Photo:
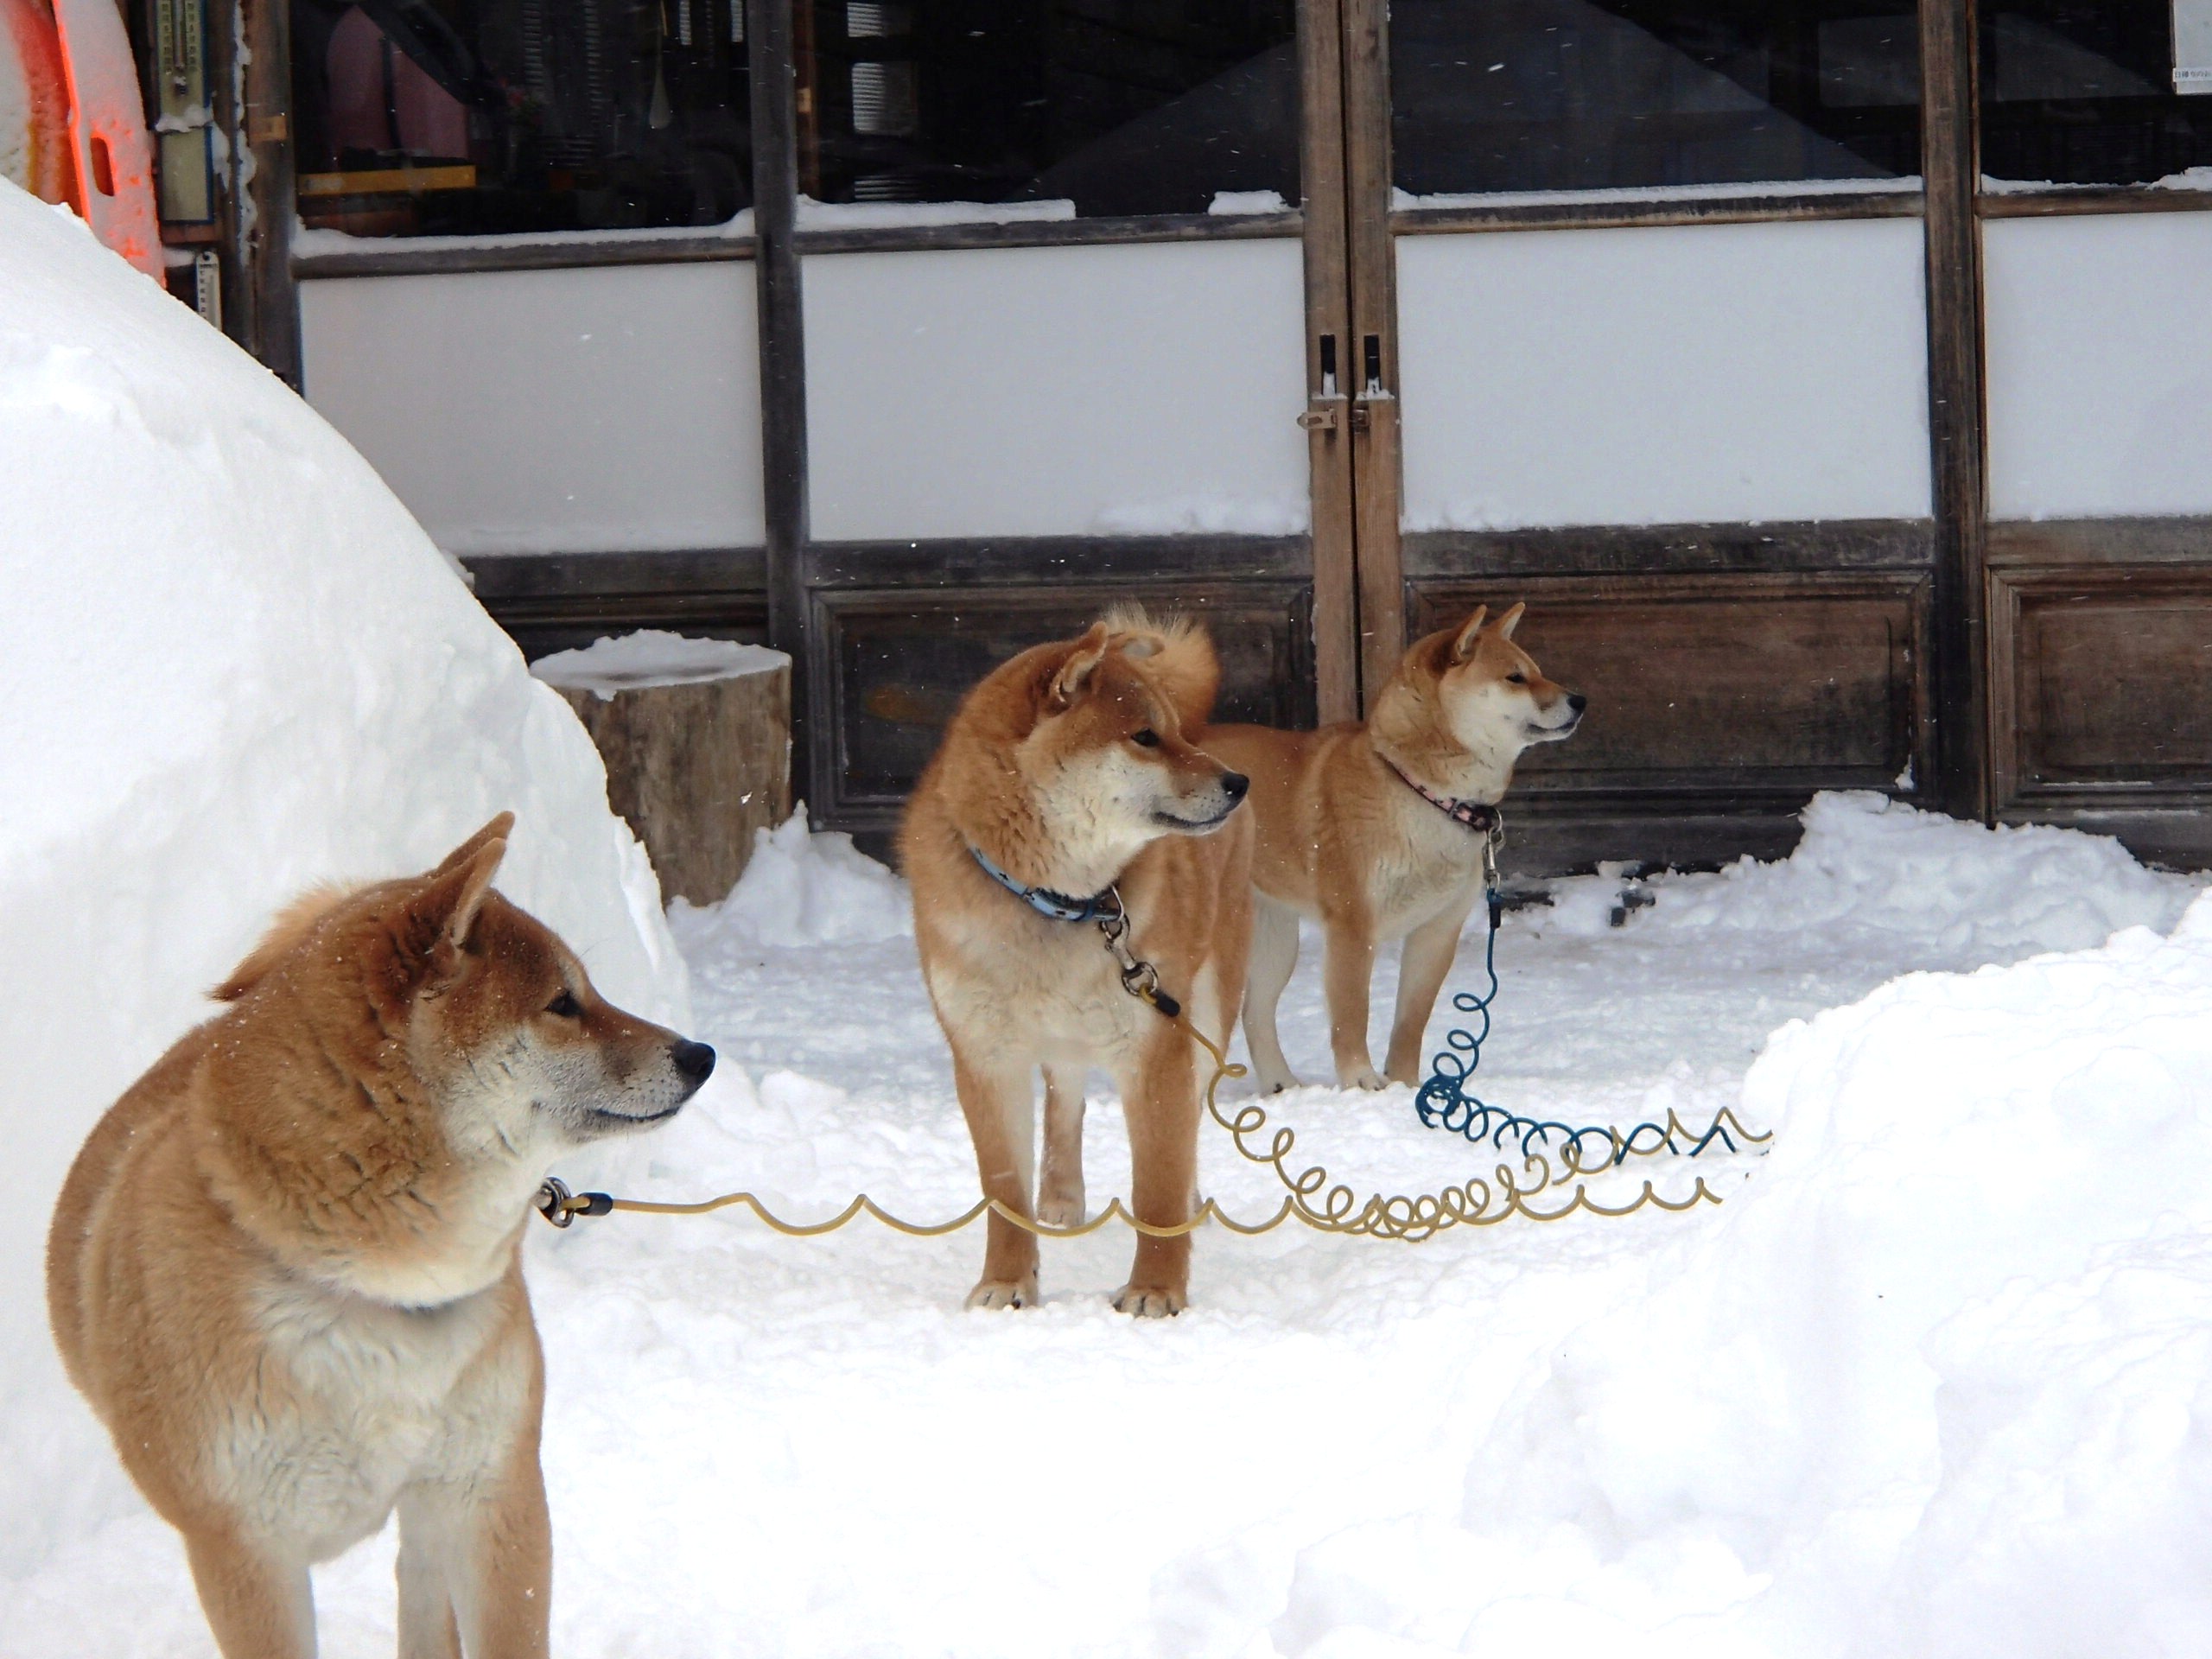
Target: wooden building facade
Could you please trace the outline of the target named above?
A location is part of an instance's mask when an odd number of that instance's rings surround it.
[[[1410,637],[1482,601],[1530,603],[1522,642],[1593,703],[1582,734],[1526,766],[1513,811],[1519,858],[1537,868],[1777,853],[1812,790],[1866,787],[1974,818],[2078,824],[2175,862],[2212,861],[2212,99],[2194,96],[2185,0],[142,0],[150,76],[198,29],[212,98],[207,216],[169,238],[216,253],[224,325],[359,444],[532,655],[637,626],[769,641],[797,660],[798,786],[823,824],[886,829],[957,696],[992,662],[1125,597],[1202,612],[1224,651],[1230,712],[1287,724],[1352,715]]]

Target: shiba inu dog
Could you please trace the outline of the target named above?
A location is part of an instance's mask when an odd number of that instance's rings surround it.
[[[676,1112],[712,1071],[714,1051],[612,1007],[595,994],[577,959],[549,929],[490,889],[513,820],[503,814],[425,875],[359,888],[312,892],[289,909],[215,995],[231,1006],[184,1037],[108,1111],[77,1157],[54,1217],[47,1256],[50,1320],[68,1372],[109,1429],[125,1467],[155,1509],[181,1532],[204,1608],[226,1659],[304,1659],[316,1649],[308,1571],[400,1516],[398,1649],[405,1656],[542,1656],[547,1649],[551,1541],[538,1457],[543,1364],[518,1257],[535,1192],[553,1160],[585,1141],[656,1123]]]
[[[1096,921],[1125,915],[1128,946],[1211,1039],[1226,1039],[1241,998],[1251,916],[1249,815],[1237,810],[1248,780],[1190,740],[1211,710],[1219,671],[1210,642],[1192,626],[1125,612],[1109,615],[1079,639],[1032,648],[995,670],[964,698],[908,805],[900,838],[925,979],[952,1052],[958,1096],[975,1145],[983,1192],[1020,1215],[1065,1225],[1084,1216],[1081,1145],[1085,1072],[1095,1064],[1113,1075],[1125,1103],[1134,1166],[1131,1208],[1147,1224],[1179,1224],[1192,1214],[1200,1098],[1199,1049],[1182,1026],[1128,993]],[[1128,1281],[1114,1297],[1116,1308],[1147,1317],[1178,1313],[1187,1300],[1190,1239],[1140,1236]],[[968,1299],[970,1307],[1022,1306],[1038,1299],[1037,1239],[993,1213],[982,1276]],[[1035,1193],[1035,1077],[1046,1079],[1042,1189]]]
[[[1261,1089],[1275,1091],[1295,1084],[1278,1039],[1275,1007],[1297,961],[1299,916],[1319,918],[1325,931],[1325,987],[1338,1085],[1370,1089],[1419,1080],[1424,1030],[1471,909],[1480,897],[1483,847],[1519,754],[1532,744],[1564,740],[1576,729],[1587,700],[1550,682],[1511,638],[1525,608],[1517,603],[1490,626],[1481,607],[1460,626],[1435,632],[1408,648],[1364,721],[1297,734],[1238,725],[1211,728],[1198,741],[1249,776],[1257,837],[1253,874],[1259,893],[1243,1020]],[[1369,991],[1376,945],[1403,938],[1395,1014],[1384,1072],[1374,1070],[1368,1044]]]

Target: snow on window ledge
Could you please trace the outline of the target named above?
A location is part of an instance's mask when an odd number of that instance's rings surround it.
[[[1922,176],[1758,181],[1718,184],[1486,193],[1442,193],[1418,195],[1394,188],[1390,207],[1395,212],[1446,209],[1486,209],[1563,205],[1644,205],[1733,199],[1917,193],[1924,188]]]
[[[937,226],[1070,221],[1077,218],[1076,204],[1070,199],[995,203],[969,202],[893,202],[823,203],[801,194],[798,199],[797,226],[801,230],[911,228]]]
[[[755,232],[753,210],[747,207],[729,219],[714,225],[624,229],[499,233],[495,234],[369,237],[330,229],[308,227],[295,218],[290,250],[296,257],[356,253],[369,251],[405,250],[420,251],[467,251],[634,244],[715,238],[739,240],[751,238]]]

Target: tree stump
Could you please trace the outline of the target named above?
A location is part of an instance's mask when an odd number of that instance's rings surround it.
[[[660,880],[664,902],[678,895],[698,906],[720,901],[734,886],[750,856],[757,829],[779,824],[791,814],[791,662],[787,655],[762,647],[645,630],[544,658],[532,664],[532,673],[565,696],[592,737],[606,764],[609,804],[644,842]]]

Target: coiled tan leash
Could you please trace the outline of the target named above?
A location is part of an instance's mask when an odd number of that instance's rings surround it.
[[[1275,1213],[1261,1222],[1240,1222],[1208,1198],[1185,1222],[1160,1226],[1135,1217],[1116,1196],[1091,1220],[1069,1227],[1051,1227],[987,1197],[957,1217],[935,1223],[915,1223],[890,1213],[863,1192],[825,1222],[786,1222],[747,1191],[690,1203],[658,1202],[572,1192],[556,1178],[548,1178],[536,1199],[538,1211],[552,1225],[567,1228],[577,1216],[601,1216],[615,1211],[690,1217],[742,1206],[773,1231],[789,1237],[815,1237],[840,1230],[865,1214],[898,1232],[928,1238],[959,1231],[989,1212],[1040,1238],[1085,1236],[1118,1220],[1147,1237],[1180,1237],[1212,1221],[1241,1236],[1259,1236],[1294,1222],[1321,1232],[1421,1242],[1453,1227],[1494,1225],[1517,1215],[1536,1221],[1558,1221],[1578,1212],[1617,1218],[1649,1208],[1676,1212],[1721,1200],[1700,1175],[1688,1196],[1676,1199],[1662,1196],[1648,1179],[1628,1203],[1610,1206],[1591,1198],[1586,1179],[1643,1157],[1694,1154],[1716,1140],[1758,1145],[1772,1137],[1748,1130],[1725,1108],[1702,1134],[1694,1135],[1670,1109],[1664,1124],[1642,1123],[1624,1134],[1611,1126],[1576,1130],[1519,1118],[1520,1165],[1501,1160],[1488,1179],[1479,1176],[1425,1194],[1372,1194],[1364,1199],[1318,1164],[1293,1173],[1295,1130],[1271,1124],[1268,1111],[1255,1103],[1225,1113],[1216,1097],[1220,1082],[1248,1073],[1194,1025],[1179,1003],[1160,990],[1154,965],[1135,957],[1127,944],[1128,925],[1116,890],[1109,889],[1077,917],[1098,925],[1127,993],[1179,1025],[1214,1063],[1203,1097],[1207,1115],[1230,1135],[1240,1156],[1270,1168],[1286,1194]],[[1491,935],[1495,940],[1499,910],[1492,886]],[[1530,1200],[1564,1192],[1564,1200],[1541,1205]]]

